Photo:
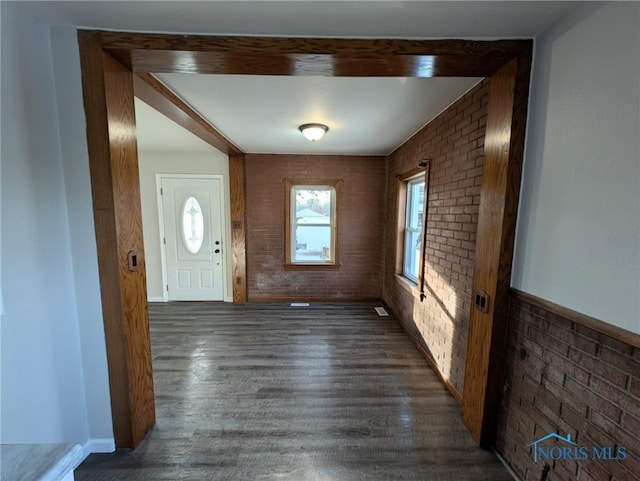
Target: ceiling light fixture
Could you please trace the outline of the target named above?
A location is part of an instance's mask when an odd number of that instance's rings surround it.
[[[304,136],[304,137],[313,142],[314,142],[322,138],[329,129],[326,125],[318,123],[308,123],[306,124],[300,125],[299,130]]]

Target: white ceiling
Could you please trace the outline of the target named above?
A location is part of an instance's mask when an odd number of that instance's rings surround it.
[[[450,79],[274,77],[163,74],[159,78],[236,144],[247,152],[300,153],[387,154],[476,83],[478,79]],[[324,0],[272,1],[160,1],[23,1],[20,6],[50,25],[67,25],[104,29],[184,33],[286,36],[421,38],[533,38],[550,26],[579,2],[533,1],[346,1]],[[202,142],[138,101],[137,110],[140,147],[153,150],[193,150],[208,149]],[[305,122],[324,122],[331,128],[324,139],[314,144],[305,140],[296,129]]]
[[[24,6],[49,24],[78,26],[106,29],[187,33],[254,35],[425,38],[476,38],[535,37],[577,2],[547,1],[400,1],[369,0],[351,1],[321,0],[274,1],[270,0],[252,1],[241,0],[227,1],[147,1],[24,1]]]
[[[306,77],[164,74],[158,76],[162,81],[244,151],[252,153],[308,153],[370,155],[387,155],[480,80],[461,78],[384,78]],[[330,129],[323,139],[313,143],[305,139],[297,128],[302,124],[311,122],[325,123]]]

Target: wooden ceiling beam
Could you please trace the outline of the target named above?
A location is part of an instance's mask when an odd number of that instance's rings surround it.
[[[284,38],[141,34],[114,32],[100,32],[103,48],[135,72],[218,74],[348,76],[455,77],[489,77],[510,59],[519,54],[523,47],[523,40],[470,41],[466,40],[342,39],[322,38]]]
[[[149,73],[136,73],[134,77],[134,88],[135,96],[162,114],[218,150],[228,155],[237,155],[244,152],[227,138],[210,123],[161,82],[153,75]]]

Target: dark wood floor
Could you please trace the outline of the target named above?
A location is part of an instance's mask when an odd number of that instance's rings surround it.
[[[346,481],[357,480],[512,481],[508,473],[492,453],[477,448],[461,422],[460,408],[392,318],[378,317],[371,304],[320,304],[298,309],[285,304],[251,304],[244,306],[215,303],[150,304],[152,348],[158,423],[136,451],[91,455],[76,471],[76,481],[119,480],[238,480]]]

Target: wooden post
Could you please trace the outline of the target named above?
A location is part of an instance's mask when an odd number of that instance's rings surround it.
[[[530,50],[525,50],[520,56],[511,60],[491,77],[488,104],[485,141],[485,154],[479,211],[471,310],[463,395],[463,419],[475,440],[483,447],[490,447],[495,443],[497,416],[501,394],[502,361],[504,356],[507,329],[510,281],[523,154],[530,67]],[[488,301],[483,309],[474,305],[475,297],[481,290],[488,295]]]
[[[99,38],[94,34],[81,32],[79,36],[83,78],[83,91],[87,125],[87,132],[103,314],[106,341],[114,435],[117,448],[135,448],[155,422],[155,408],[150,345],[140,197],[132,72],[101,49]]]
[[[246,240],[245,199],[245,159],[243,154],[231,154],[229,158],[230,193],[232,259],[233,303],[247,303]]]

